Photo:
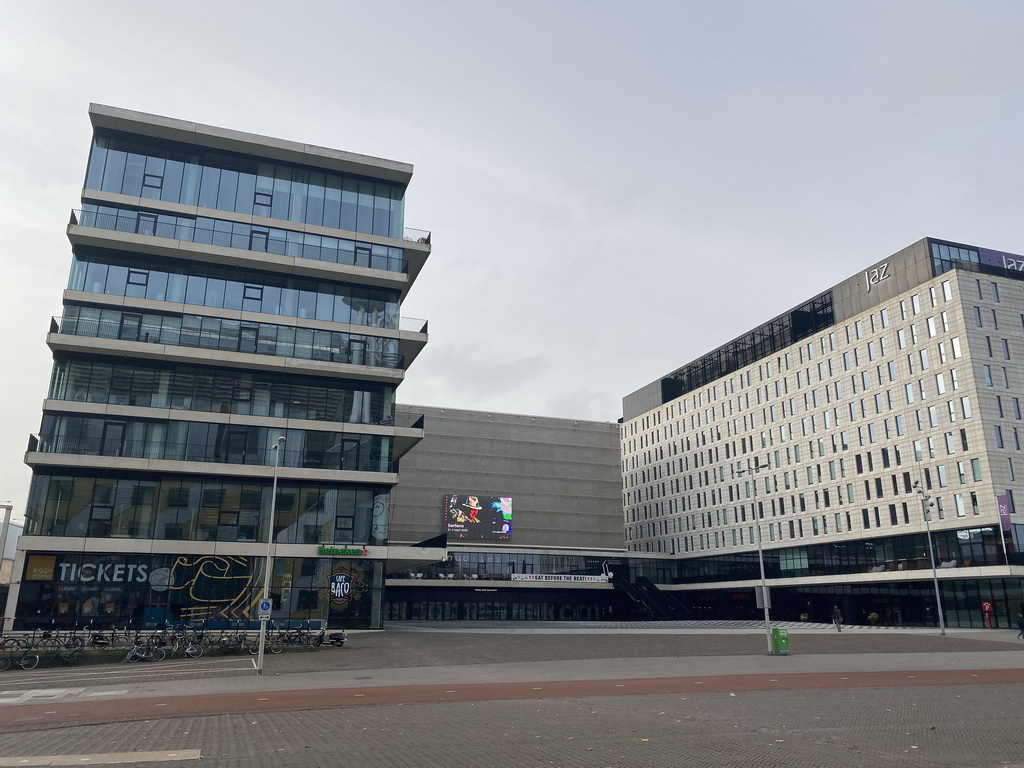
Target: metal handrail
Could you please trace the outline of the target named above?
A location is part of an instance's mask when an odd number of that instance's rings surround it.
[[[247,341],[244,345],[240,336],[229,335],[219,336],[179,328],[167,330],[157,326],[147,326],[145,321],[140,325],[126,329],[119,320],[97,320],[90,318],[65,318],[54,316],[51,320],[51,333],[134,342],[160,344],[190,348],[214,349],[227,352],[238,352],[276,357],[339,363],[402,370],[405,364],[404,356],[385,352],[378,353],[367,349],[344,349],[315,345],[303,346],[293,345],[289,348],[284,344],[277,342]],[[277,354],[282,348],[287,354]],[[377,338],[369,335],[361,338]]]
[[[272,234],[273,231],[232,222],[232,226],[246,227],[246,232],[227,232],[202,226],[195,220],[179,217],[173,222],[156,220],[157,214],[134,211],[129,215],[72,209],[70,224],[137,235],[150,236],[265,253],[270,253],[318,261],[370,268],[399,273],[408,273],[408,264],[395,256],[372,256],[371,244],[343,238],[330,239],[355,244],[352,251],[327,246],[292,242]],[[377,259],[383,259],[385,266],[374,265]]]
[[[41,436],[31,452],[53,454],[89,455],[124,458],[231,464],[236,465],[273,466],[272,450],[215,451],[211,456],[204,450],[206,446],[185,443],[138,440],[117,440],[99,437]],[[372,450],[364,457],[360,451],[356,457],[346,456],[341,446],[343,435],[352,438],[367,437],[350,433],[336,433],[338,441],[336,449],[312,450],[305,448],[284,451],[281,458],[281,467],[374,472],[387,471],[391,460],[384,460]]]

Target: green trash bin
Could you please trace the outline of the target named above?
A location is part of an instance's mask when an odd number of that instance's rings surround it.
[[[785,628],[772,628],[772,655],[789,655],[789,647],[788,630]]]

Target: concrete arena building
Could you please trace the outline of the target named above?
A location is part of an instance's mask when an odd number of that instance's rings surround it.
[[[627,549],[663,562],[657,582],[701,617],[757,616],[753,590],[758,583],[757,531],[761,534],[775,618],[828,620],[837,602],[849,621],[895,624],[937,624],[925,513],[929,520],[945,619],[950,626],[1013,626],[1024,605],[1024,519],[1014,504],[1024,504],[1024,420],[1024,257],[926,238],[624,398],[621,431],[624,518]]]
[[[413,545],[435,538],[447,538],[448,558],[441,562],[388,574],[385,619],[472,619],[547,620],[625,618],[631,609],[628,595],[614,588],[605,575],[609,563],[620,564],[623,554],[618,424],[417,406],[398,406],[397,413],[422,414],[426,437],[402,459],[401,482],[394,492],[391,543]],[[486,511],[485,499],[509,498],[511,531],[495,533],[482,524],[451,524],[444,502],[446,496],[457,496],[459,501]]]
[[[388,535],[392,488],[396,485],[398,459],[423,436],[414,414],[395,412],[395,391],[427,339],[427,323],[401,316],[401,304],[431,252],[430,233],[404,227],[405,193],[414,171],[408,164],[99,105],[89,106],[94,133],[80,210],[73,212],[67,233],[74,254],[61,317],[54,318],[47,339],[55,361],[39,434],[32,437],[25,459],[33,475],[6,614],[17,630],[55,623],[154,626],[171,619],[215,626],[253,619],[263,583],[274,475],[277,479],[274,568],[270,581],[276,623],[317,618],[331,626],[381,627],[385,571],[389,565],[443,560],[445,550],[391,546]]]

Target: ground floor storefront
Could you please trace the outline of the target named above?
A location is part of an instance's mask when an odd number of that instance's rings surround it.
[[[830,622],[834,606],[839,606],[846,623],[889,626],[938,626],[938,616],[934,583],[929,580],[862,584],[840,583],[829,585],[770,587],[772,618],[776,620]],[[1024,610],[1024,579],[1018,578],[940,580],[939,587],[943,616],[947,626],[967,628],[1011,628],[1017,626],[1018,614]],[[715,589],[710,586],[706,589],[673,592],[674,596],[688,608],[693,618],[704,619],[758,618],[763,616],[752,589]]]
[[[624,592],[611,589],[583,589],[559,588],[531,589],[496,586],[496,582],[482,586],[428,586],[424,587],[388,586],[384,609],[384,621],[417,620],[497,620],[520,621],[626,621],[637,617]]]
[[[15,629],[129,626],[138,629],[153,629],[172,623],[217,629],[258,622],[258,607],[263,591],[265,557],[190,553],[152,554],[101,552],[27,551],[19,583],[12,585]],[[273,624],[281,627],[309,621],[331,628],[381,628],[384,562],[379,560],[326,557],[276,557],[270,581]]]

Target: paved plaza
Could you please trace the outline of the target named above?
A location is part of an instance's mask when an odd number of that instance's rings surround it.
[[[825,625],[791,625],[789,656],[767,656],[764,630],[747,623],[531,624],[417,622],[391,625],[387,631],[352,633],[349,646],[268,657],[265,676],[256,677],[251,658],[237,657],[7,672],[0,675],[0,766],[76,765],[213,766],[256,768],[275,766],[451,766],[877,766],[897,763],[916,766],[1024,766],[1024,644],[1010,631],[952,630],[943,638],[934,630],[894,630],[851,627],[840,634]]]

